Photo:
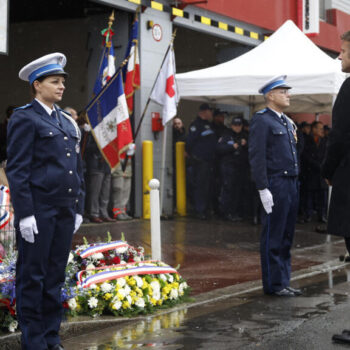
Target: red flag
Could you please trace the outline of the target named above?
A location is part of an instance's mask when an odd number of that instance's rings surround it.
[[[130,39],[127,52],[126,57],[129,57],[128,63],[125,70],[124,75],[125,82],[124,91],[126,96],[129,114],[133,114],[134,104],[134,98],[133,98],[135,90],[139,89],[140,85],[140,68],[139,64],[138,43],[138,19],[136,16],[134,23],[133,23],[131,39]]]

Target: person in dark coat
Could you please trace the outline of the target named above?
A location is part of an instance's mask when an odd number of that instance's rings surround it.
[[[324,138],[324,127],[322,122],[317,122],[317,121],[311,124],[311,131],[310,135],[306,135],[304,139],[304,149],[302,153],[302,158],[304,181],[305,181],[304,188],[306,192],[306,214],[305,221],[310,222],[312,218],[313,210],[316,209],[319,222],[326,222],[326,195],[327,185],[321,174],[321,166],[325,158],[326,146],[326,141]]]
[[[347,249],[350,253],[350,176],[350,142],[349,138],[350,132],[350,78],[347,78],[343,83],[340,89],[333,107],[332,116],[332,128],[329,134],[328,139],[326,153],[326,158],[322,168],[322,174],[328,183],[332,188],[329,211],[327,230],[328,234],[344,237]],[[342,65],[342,71],[346,73],[350,73],[350,30],[341,36],[342,41],[341,50],[339,57]],[[350,344],[350,330],[344,330],[342,334],[333,336],[333,341]]]
[[[263,288],[265,294],[292,297],[301,294],[301,291],[290,286],[291,265],[291,251],[298,206],[298,166],[296,125],[282,113],[290,105],[289,87],[285,81],[286,76],[281,76],[273,79],[265,84],[259,91],[265,97],[267,108],[255,113],[250,124],[249,149],[249,157],[252,175],[257,187],[264,210],[262,212],[262,228],[260,248]]]
[[[197,218],[204,220],[207,219],[210,206],[212,180],[213,178],[213,170],[217,138],[212,128],[212,124],[211,124],[213,112],[209,105],[205,103],[200,105],[197,118],[191,123],[186,140],[185,148],[192,164],[193,178],[193,202]]]
[[[242,220],[245,213],[245,208],[244,204],[248,189],[249,172],[248,149],[248,135],[243,129],[243,119],[240,117],[233,117],[231,124],[231,130],[228,129],[219,140],[216,148],[219,157],[221,184],[222,182],[222,195],[220,203],[220,210],[224,218],[227,220],[235,222]]]
[[[23,67],[19,73],[20,78],[30,83],[34,97],[33,102],[15,110],[10,119],[8,126],[8,143],[7,152],[8,158],[6,171],[9,182],[12,202],[14,209],[18,255],[16,267],[16,309],[21,332],[22,350],[64,350],[60,342],[59,332],[63,311],[61,296],[61,289],[65,279],[65,271],[71,246],[73,233],[77,231],[81,223],[84,206],[84,183],[80,151],[80,131],[75,121],[66,113],[54,105],[62,99],[66,74],[63,69],[67,59],[62,53],[54,53],[42,57]]]

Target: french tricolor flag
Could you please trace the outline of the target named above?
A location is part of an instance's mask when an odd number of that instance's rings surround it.
[[[98,146],[105,159],[113,171],[119,163],[120,155],[127,150],[128,146],[133,140],[131,127],[129,119],[128,109],[122,83],[122,77],[119,70],[109,81],[105,87],[101,91],[91,102],[87,108],[87,113],[92,130],[93,135]]]

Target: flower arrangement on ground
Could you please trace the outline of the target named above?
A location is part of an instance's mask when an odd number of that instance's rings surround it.
[[[187,299],[190,290],[186,282],[178,273],[176,269],[160,261],[144,261],[144,248],[131,246],[123,239],[119,241],[110,241],[110,236],[107,243],[90,244],[86,242],[71,253],[67,269],[67,276],[65,286],[63,290],[63,302],[68,312],[72,315],[87,315],[96,316],[107,314],[118,316],[129,316],[150,313],[159,308],[170,307]]]
[[[112,241],[108,233],[107,242],[89,244],[84,237],[84,244],[79,246],[75,250],[70,252],[66,272],[66,278],[62,292],[62,303],[67,313],[72,316],[81,315],[99,316],[104,315],[128,316],[151,313],[160,308],[170,307],[181,302],[187,301],[190,289],[185,280],[181,277],[176,269],[160,261],[145,260],[143,247],[135,248],[126,242],[123,235],[121,241]],[[15,268],[17,257],[16,252],[11,252],[4,257],[0,256],[0,333],[9,332],[14,332],[17,328],[15,304]]]

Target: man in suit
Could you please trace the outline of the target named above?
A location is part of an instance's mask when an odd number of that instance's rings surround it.
[[[62,99],[66,74],[63,69],[67,59],[62,53],[54,53],[42,57],[26,65],[19,73],[20,78],[30,83],[34,99],[31,103],[15,110],[8,124],[8,159],[6,172],[8,177],[15,216],[15,224],[17,237],[18,257],[16,268],[16,307],[19,324],[22,332],[22,350],[63,350],[58,333],[62,316],[61,288],[65,278],[65,271],[73,234],[79,227],[82,221],[84,197],[84,184],[80,153],[80,132],[75,120],[54,105]]]
[[[262,228],[260,247],[263,287],[265,294],[290,297],[300,295],[301,291],[290,286],[291,262],[291,256],[290,252],[292,245],[298,206],[298,168],[296,126],[283,112],[290,104],[289,87],[285,80],[287,76],[281,76],[273,79],[265,84],[259,91],[263,94],[268,107],[254,114],[250,125],[249,154],[252,176],[256,184],[264,210],[262,214]]]
[[[333,107],[332,116],[332,128],[329,134],[326,151],[326,157],[322,169],[322,173],[328,185],[332,186],[327,229],[329,234],[344,237],[347,249],[350,253],[350,185],[349,181],[350,175],[350,144],[349,140],[350,130],[350,121],[349,117],[350,109],[350,79],[346,78],[340,89]],[[350,73],[350,30],[341,36],[342,42],[339,58],[341,62],[343,72]],[[350,330],[344,330],[342,334],[333,336],[333,341],[337,342],[350,344]]]

